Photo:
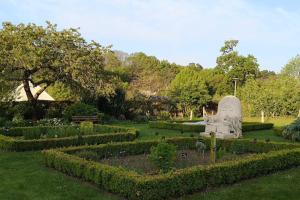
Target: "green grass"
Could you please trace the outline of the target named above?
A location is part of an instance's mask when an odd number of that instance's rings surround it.
[[[275,133],[273,130],[263,130],[259,131],[252,131],[244,133],[243,134],[243,138],[248,139],[252,139],[256,138],[258,140],[263,140],[270,139],[270,141],[279,142],[291,142],[290,140],[284,139],[284,138],[277,135]]]
[[[292,117],[279,117],[273,118],[269,117],[271,118],[265,118],[265,122],[268,123],[273,123],[275,127],[276,126],[284,126],[289,124],[293,122],[296,118]],[[258,117],[245,117],[244,116],[243,121],[248,122],[261,122],[261,119]]]
[[[9,152],[0,152],[0,199],[11,200],[78,200],[92,200],[96,199],[107,200],[121,200],[121,198],[103,191],[92,185],[73,178],[48,168],[43,165],[41,153],[37,152],[27,152],[23,153]],[[242,182],[234,185],[221,188],[213,189],[212,191],[199,193],[191,196],[184,196],[179,200],[194,200],[198,199],[209,200],[230,200],[237,199],[250,200],[254,199],[275,200],[287,199],[292,200],[298,200],[300,196],[300,192],[299,188],[300,182],[300,168],[297,168],[267,176]],[[128,123],[118,123],[118,125],[136,128],[140,130],[140,136],[139,140],[155,139],[159,139],[163,136],[167,137],[186,136],[190,136],[191,133],[185,133],[181,134],[180,131],[156,129],[149,129],[147,124],[136,124]],[[268,137],[272,141],[287,141],[280,137],[276,136],[272,130],[260,131],[248,132],[244,134],[244,138],[255,138],[264,140]],[[200,133],[192,133],[196,136]],[[155,135],[155,131],[160,134]]]
[[[140,124],[136,124],[127,122],[123,122],[121,123],[116,124],[118,125],[138,129],[140,133],[138,140],[160,139],[164,136],[165,138],[174,137],[186,136],[184,137],[191,136],[192,133],[192,135],[197,136],[199,135],[199,132],[187,132],[181,133],[180,131],[176,130],[158,129],[153,128],[149,128],[148,124],[146,123]],[[158,133],[158,135],[157,135],[154,133]]]
[[[43,165],[41,153],[27,152],[18,153],[14,152],[0,152],[0,199],[7,200],[58,200],[62,199],[67,200],[80,200],[87,199],[94,200],[98,199],[113,200],[120,199],[116,196],[113,196],[100,190],[93,186],[62,174],[47,168]]]
[[[285,171],[259,178],[245,181],[238,183],[232,186],[228,186],[221,188],[216,189],[209,192],[204,192],[189,196],[186,196],[179,199],[182,200],[237,200],[243,199],[244,200],[299,200],[300,196],[300,191],[299,187],[300,183],[300,168],[297,168]]]

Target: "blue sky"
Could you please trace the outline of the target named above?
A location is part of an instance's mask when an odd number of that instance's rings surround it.
[[[220,48],[225,40],[237,38],[240,42],[238,49],[241,54],[253,54],[258,60],[261,69],[273,70],[277,72],[293,57],[300,53],[300,1],[295,0],[187,0],[79,0],[0,0],[0,21],[10,21],[14,23],[25,23],[32,22],[44,26],[46,19],[57,24],[59,28],[80,27],[80,31],[85,38],[89,40],[93,39],[103,45],[113,45],[113,49],[123,50],[129,53],[141,51],[159,58],[186,65],[190,62],[197,62],[206,67],[213,67]]]

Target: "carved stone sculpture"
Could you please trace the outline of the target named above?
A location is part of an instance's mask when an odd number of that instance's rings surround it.
[[[205,132],[199,134],[202,136],[206,136],[209,137],[211,132],[212,132],[216,133],[216,137],[225,139],[228,138],[238,138],[242,136],[242,110],[240,101],[237,97],[233,96],[227,96],[223,98],[222,98],[218,105],[218,110],[216,115],[210,116],[204,115],[204,119],[206,123],[205,130]]]

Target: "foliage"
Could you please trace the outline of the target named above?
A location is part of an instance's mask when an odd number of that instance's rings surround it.
[[[258,80],[248,79],[246,83],[240,90],[239,95],[243,104],[243,109],[245,114],[249,116],[259,116],[262,110],[266,114],[264,115],[273,117],[283,115],[297,115],[299,111],[300,101],[300,84],[296,79],[285,76],[279,76],[277,77],[270,78],[266,80],[264,79]]]
[[[100,95],[109,95],[114,93],[114,80],[117,79],[104,69],[104,60],[103,53],[108,50],[95,42],[88,43],[80,35],[77,29],[70,28],[58,31],[57,26],[48,22],[46,27],[41,26],[31,23],[26,25],[22,24],[14,25],[8,22],[4,22],[0,31],[0,63],[1,79],[9,83],[23,83],[24,88],[29,102],[35,107],[36,102],[38,98],[49,86],[59,82],[67,85],[75,89],[77,93],[81,91],[92,96]],[[34,86],[40,86],[40,89],[34,94],[30,91],[31,84]]]
[[[93,134],[94,130],[94,127],[93,122],[85,121],[81,122],[80,123],[80,133],[86,135]]]
[[[205,130],[205,125],[193,125],[180,123],[160,121],[153,121],[149,122],[149,128],[169,129],[172,130],[177,130],[189,132],[204,132]],[[271,123],[266,123],[250,122],[246,122],[242,124],[242,131],[246,132],[249,131],[260,130],[271,129],[273,128],[273,124]]]
[[[156,167],[164,172],[164,173],[170,171],[174,166],[176,158],[176,148],[174,145],[166,143],[165,141],[161,141],[157,146],[153,146],[150,151],[149,159]]]
[[[78,101],[81,99],[81,95],[78,93],[73,91],[71,87],[64,83],[60,82],[55,82],[55,83],[47,88],[47,92],[56,100],[54,101]]]
[[[283,129],[282,134],[285,138],[291,139],[295,141],[300,141],[300,118],[297,118],[294,122],[287,126]]]
[[[43,126],[25,127],[21,127],[5,129],[0,130],[0,135],[7,135],[2,137],[1,142],[4,149],[17,151],[34,150],[45,149],[43,148],[60,147],[73,145],[88,144],[96,144],[108,142],[113,141],[120,141],[133,140],[137,135],[137,131],[134,129],[116,126],[100,125],[94,125],[94,132],[86,131],[82,131],[79,126]],[[19,138],[23,137],[24,139]]]
[[[239,54],[235,49],[238,44],[239,40],[227,40],[229,41],[225,41],[224,45],[220,50],[221,54],[217,59],[217,64],[216,69],[217,69],[224,74],[228,85],[231,81],[232,83],[233,78],[238,78],[239,82],[239,83],[244,84],[247,79],[252,76],[255,77],[258,75],[259,70],[257,60],[253,55],[249,55],[245,56]]]
[[[135,53],[131,55],[126,59],[125,64],[129,74],[131,78],[130,83],[128,90],[128,98],[132,97],[134,93],[138,92],[145,95],[157,95],[166,89],[169,84],[179,71],[179,66],[175,64],[171,64],[167,61],[159,61],[156,57],[152,56],[147,56],[146,54],[139,52],[140,53]]]
[[[161,111],[157,114],[157,118],[160,120],[169,120],[171,117],[169,112],[167,111]]]
[[[299,78],[300,72],[300,55],[298,55],[293,58],[289,60],[289,61],[284,67],[281,71],[282,74],[285,75],[290,76],[295,78]]]
[[[94,116],[98,114],[98,111],[96,107],[94,106],[79,102],[77,103],[75,103],[65,108],[64,113],[63,111],[64,118],[70,121],[71,121],[73,115],[74,116]]]
[[[165,199],[186,194],[190,194],[197,191],[226,184],[230,184],[247,179],[260,176],[300,165],[300,154],[299,145],[286,144],[282,143],[265,143],[259,142],[255,143],[245,140],[236,140],[232,141],[224,140],[223,147],[240,142],[249,147],[249,151],[258,153],[267,152],[263,154],[255,154],[238,160],[215,164],[208,167],[197,166],[159,175],[141,175],[129,170],[119,167],[110,166],[94,162],[79,158],[75,153],[84,150],[97,152],[97,156],[110,154],[112,156],[121,150],[125,150],[130,154],[141,154],[150,150],[151,146],[155,143],[154,141],[140,142],[133,142],[109,144],[94,146],[73,147],[62,150],[51,150],[43,151],[46,165],[69,175],[94,183],[101,188],[119,194],[128,199],[141,199],[145,200],[152,199]],[[195,147],[195,140],[182,138],[182,140],[173,138],[175,139],[170,140],[183,147],[185,142],[190,140],[191,148]],[[69,155],[73,152],[76,155]],[[265,146],[265,149],[260,148]],[[271,151],[275,149],[278,151]]]
[[[193,67],[188,67],[181,70],[179,74],[177,74],[175,78],[171,83],[168,90],[168,95],[177,101],[179,109],[186,113],[190,112],[192,110],[198,110],[208,102],[212,98],[209,94],[208,89],[205,83],[205,81],[201,75],[201,70],[197,69]]]

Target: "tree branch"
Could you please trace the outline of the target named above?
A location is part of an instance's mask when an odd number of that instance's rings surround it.
[[[41,89],[37,91],[37,92],[34,96],[35,100],[38,100],[39,97],[46,89],[48,87],[52,84],[50,83],[45,83],[47,84],[42,87],[41,88]]]

